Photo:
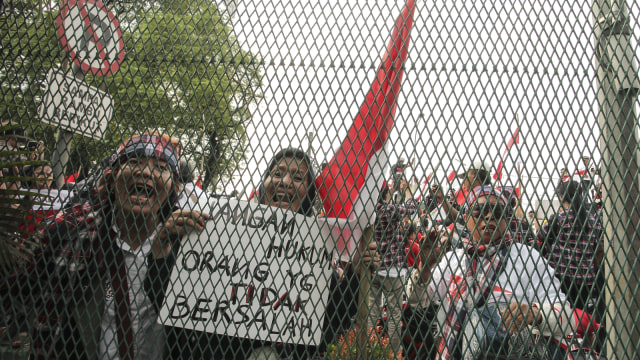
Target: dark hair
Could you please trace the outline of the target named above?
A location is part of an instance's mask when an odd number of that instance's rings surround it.
[[[266,179],[275,166],[284,158],[292,158],[302,160],[308,167],[307,178],[309,184],[305,198],[302,201],[298,213],[308,216],[315,214],[314,204],[317,196],[317,190],[315,186],[315,174],[312,162],[308,156],[303,150],[295,148],[285,148],[276,153],[269,163],[268,167],[262,177],[258,192],[258,200],[260,204],[264,204],[264,195],[265,197],[264,183]]]
[[[404,229],[405,229],[403,236],[403,240],[406,242],[409,241],[409,237],[412,233],[415,236],[419,235],[418,234],[418,229],[414,223],[412,222],[410,222],[410,223],[406,225]]]
[[[429,216],[425,216],[420,219],[420,226],[425,229],[428,229],[430,226],[430,221],[428,217]]]
[[[556,193],[558,197],[563,203],[566,202],[570,204],[570,208],[574,213],[576,224],[581,229],[587,221],[589,214],[587,210],[588,206],[585,201],[583,194],[583,189],[581,184],[573,179],[568,181],[560,181],[556,189]]]
[[[386,199],[390,192],[389,187],[385,184],[380,191],[378,199],[378,203],[381,203],[386,200]]]
[[[0,136],[7,137],[5,138],[16,137],[21,137],[25,136],[25,134],[24,130],[20,125],[16,124],[12,124],[10,120],[9,121],[3,120],[1,125],[2,129],[0,132]]]
[[[476,179],[480,184],[481,186],[490,185],[491,185],[491,176],[490,172],[484,169],[476,169]]]

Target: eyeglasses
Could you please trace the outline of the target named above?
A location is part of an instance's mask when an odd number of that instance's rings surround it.
[[[493,218],[499,220],[507,217],[511,215],[511,210],[509,207],[499,204],[492,204],[486,203],[481,205],[476,205],[472,208],[470,213],[472,217],[476,218],[476,219],[481,217],[485,219],[488,214],[491,214]]]

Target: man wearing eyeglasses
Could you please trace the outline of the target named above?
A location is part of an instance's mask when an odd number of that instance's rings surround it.
[[[542,335],[539,339],[546,345],[530,347],[543,352],[552,359],[561,359],[564,353],[562,341],[570,323],[572,311],[560,289],[559,281],[554,278],[553,270],[536,249],[514,241],[507,225],[513,211],[507,196],[498,189],[489,185],[474,188],[469,194],[462,210],[463,218],[469,231],[469,238],[463,239],[461,248],[451,250],[438,259],[436,231],[432,229],[428,241],[424,241],[421,256],[422,264],[428,264],[421,269],[421,286],[416,287],[416,291],[422,291],[422,297],[442,302],[447,318],[442,326],[437,352],[440,359],[474,359],[483,354],[491,354],[497,356],[518,356],[524,359],[540,353],[518,353],[526,347],[513,345],[519,338],[534,339],[526,336],[517,336],[535,326]]]

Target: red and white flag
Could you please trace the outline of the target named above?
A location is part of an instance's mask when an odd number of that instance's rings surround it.
[[[505,157],[507,153],[514,144],[518,144],[519,142],[519,128],[516,128],[510,139],[507,143],[506,147],[502,155],[502,157],[493,176],[494,180],[500,181],[502,178],[502,172],[503,162]]]
[[[461,187],[456,193],[455,196],[455,201],[458,205],[462,206],[465,204],[467,196],[468,195],[464,188]]]
[[[447,177],[448,184],[449,183],[450,183],[455,179],[457,175],[455,170],[453,171],[451,171]]]
[[[408,0],[396,22],[392,32],[391,39],[378,69],[377,74],[355,119],[340,147],[315,181],[323,203],[326,225],[324,231],[330,232],[335,242],[338,253],[346,261],[355,250],[364,229],[374,221],[376,204],[380,190],[384,182],[384,169],[388,164],[386,149],[387,140],[394,124],[394,117],[404,71],[404,66],[408,53],[410,36],[415,8],[414,0]]]

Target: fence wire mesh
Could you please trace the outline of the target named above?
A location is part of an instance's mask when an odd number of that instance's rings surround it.
[[[638,263],[638,45],[640,2],[632,0],[494,2],[452,1],[131,1],[67,0],[59,1],[0,1],[0,196],[3,214],[0,218],[0,359],[601,359],[635,359],[640,351]]]

